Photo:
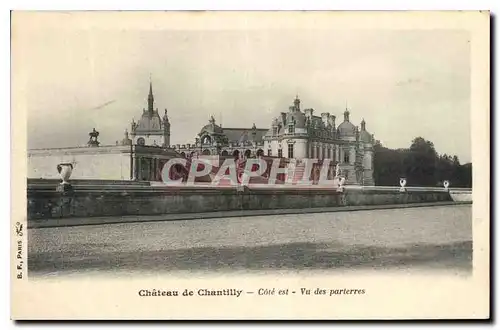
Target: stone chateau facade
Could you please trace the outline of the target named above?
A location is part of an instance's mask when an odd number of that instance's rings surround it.
[[[235,128],[219,126],[212,116],[195,137],[194,143],[170,145],[171,126],[166,109],[162,115],[154,105],[153,85],[150,81],[147,109],[143,109],[140,119],[136,122],[132,120],[130,130],[126,129],[124,138],[113,146],[101,146],[97,138],[99,134],[95,129],[89,133],[90,139],[87,147],[37,149],[28,151],[29,178],[56,178],[58,173],[54,170],[60,162],[71,162],[75,167],[73,178],[160,181],[162,164],[172,157],[200,155],[211,155],[249,157],[262,156],[270,158],[281,158],[285,161],[296,160],[299,167],[302,159],[309,158],[322,160],[330,159],[333,164],[338,164],[347,184],[362,185],[373,185],[373,156],[374,136],[367,131],[365,120],[360,121],[360,129],[351,122],[349,109],[344,110],[344,121],[337,126],[335,116],[327,112],[315,116],[313,108],[301,110],[301,101],[297,96],[286,112],[281,112],[270,124],[269,128],[257,128],[255,124],[248,128]]]
[[[301,160],[305,158],[320,159],[329,159],[339,164],[342,173],[348,184],[373,185],[373,156],[374,136],[366,130],[366,122],[361,120],[361,130],[350,121],[350,111],[346,108],[343,122],[336,126],[336,116],[326,112],[320,114],[320,116],[315,115],[312,108],[301,110],[301,101],[297,96],[287,112],[281,112],[279,116],[272,121],[271,127],[264,136],[264,149],[267,155]]]
[[[223,127],[217,124],[212,115],[207,124],[201,128],[193,143],[180,145],[169,145],[170,137],[170,124],[168,120],[166,108],[163,118],[159,117],[158,110],[153,110],[154,99],[151,84],[148,99],[148,110],[144,110],[141,118],[138,123],[132,122],[131,129],[131,139],[126,138],[125,142],[141,145],[159,145],[172,148],[183,156],[196,154],[229,156],[230,155],[243,155],[247,157],[253,157],[259,155],[300,160],[305,158],[322,159],[329,159],[339,164],[342,174],[348,184],[373,185],[373,154],[374,136],[367,131],[366,122],[362,120],[359,127],[354,125],[350,120],[350,112],[347,108],[344,112],[344,120],[337,127],[336,122],[336,116],[326,112],[316,116],[313,109],[309,108],[302,110],[300,100],[297,96],[286,112],[281,112],[271,123],[269,128],[257,128],[255,124],[248,128],[239,128]]]

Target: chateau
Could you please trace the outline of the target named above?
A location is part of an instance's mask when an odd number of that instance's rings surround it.
[[[193,143],[170,145],[171,126],[166,108],[162,116],[154,105],[153,85],[150,81],[147,108],[143,108],[140,119],[136,122],[132,120],[130,130],[126,129],[124,138],[113,146],[101,146],[97,138],[99,134],[95,129],[89,133],[90,139],[87,147],[37,149],[28,151],[29,177],[36,178],[57,178],[56,165],[62,162],[69,162],[75,165],[73,178],[154,181],[161,180],[161,171],[163,164],[173,157],[183,157],[195,155],[243,156],[248,157],[262,156],[296,160],[299,165],[302,159],[309,158],[322,160],[330,159],[334,165],[338,163],[347,184],[362,185],[373,185],[373,153],[374,137],[366,129],[366,122],[362,120],[359,128],[350,121],[350,113],[347,107],[344,113],[344,121],[337,126],[336,117],[328,112],[324,112],[317,116],[311,108],[301,110],[301,101],[297,96],[286,112],[281,112],[270,124],[269,128],[257,128],[255,124],[248,128],[233,128],[219,126],[212,116],[195,137]]]
[[[373,185],[373,151],[374,137],[366,129],[366,122],[362,119],[361,130],[350,121],[350,113],[347,107],[344,113],[344,121],[336,127],[336,117],[328,112],[323,113],[319,116],[314,115],[314,110],[310,108],[302,111],[300,107],[300,100],[297,96],[292,106],[289,107],[288,112],[281,112],[279,116],[272,121],[270,128],[264,137],[264,148],[269,156],[273,156],[297,159],[311,158],[316,159],[328,159],[339,163],[342,173],[348,183],[352,184]]]
[[[297,95],[287,112],[281,112],[279,116],[273,119],[269,128],[264,129],[256,128],[255,124],[250,128],[224,128],[216,124],[214,118],[210,118],[209,123],[203,127],[196,138],[194,144],[171,146],[183,155],[197,153],[205,155],[231,155],[242,154],[248,157],[259,155],[300,160],[305,158],[320,159],[329,159],[338,164],[348,184],[367,185],[373,185],[373,154],[374,136],[366,130],[366,122],[361,120],[361,130],[350,121],[350,113],[347,108],[344,112],[344,121],[337,127],[335,122],[336,117],[327,112],[323,113],[319,116],[314,115],[314,109],[301,110],[301,102]]]

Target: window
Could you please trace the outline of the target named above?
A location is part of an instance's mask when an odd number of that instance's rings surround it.
[[[345,179],[348,180],[349,171],[347,170],[345,170],[344,173]]]
[[[344,150],[344,163],[350,163],[349,158],[349,152],[348,150]]]
[[[318,159],[320,158],[319,151],[320,153],[320,149],[319,146],[316,146],[315,158]]]
[[[289,144],[288,147],[288,158],[294,158],[294,144]]]
[[[272,155],[272,150],[270,149],[267,150],[267,155],[270,156]]]
[[[294,126],[293,124],[289,124],[288,129],[289,134],[294,134]]]
[[[137,139],[137,144],[142,146],[145,145],[145,139],[141,137]]]
[[[210,136],[205,136],[202,141],[202,144],[209,144],[211,143],[211,139]]]
[[[283,157],[282,149],[280,149],[282,148],[278,149],[278,157],[281,158]]]

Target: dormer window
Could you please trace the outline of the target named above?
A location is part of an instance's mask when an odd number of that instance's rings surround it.
[[[295,133],[294,124],[289,124],[288,127],[288,132],[289,134],[293,134]]]
[[[211,142],[211,138],[209,136],[205,136],[202,141],[202,144],[210,144]]]

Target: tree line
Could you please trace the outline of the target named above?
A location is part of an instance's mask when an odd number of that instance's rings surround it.
[[[457,156],[453,156],[445,154],[439,155],[435,149],[434,144],[421,137],[417,137],[412,142],[411,146],[407,149],[392,149],[382,146],[378,140],[374,146],[374,177],[375,185],[388,186],[399,185],[400,178],[406,178],[408,186],[443,186],[443,182],[447,179],[450,183],[450,187],[472,187],[472,163],[461,164]]]

